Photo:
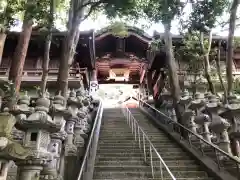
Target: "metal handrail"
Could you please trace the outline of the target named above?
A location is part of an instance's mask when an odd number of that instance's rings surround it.
[[[138,143],[140,150],[143,150],[144,158],[144,160],[147,164],[147,142],[149,146],[149,148],[150,162],[152,174],[152,178],[160,178],[155,176],[155,171],[159,168],[155,167],[154,168],[153,157],[153,152],[154,152],[159,160],[159,164],[160,176],[161,180],[163,180],[166,178],[163,172],[164,168],[165,169],[172,180],[176,180],[176,179],[169,169],[168,167],[156,149],[152,143],[147,135],[141,127],[128,108],[123,106],[122,109],[122,111],[124,115],[126,118],[127,122],[130,127],[135,138],[135,141],[138,141]]]
[[[102,120],[103,108],[102,101],[100,101],[99,106],[95,119],[91,134],[89,138],[89,139],[85,153],[80,170],[78,175],[77,180],[92,180],[94,168],[95,159],[96,155],[99,137],[100,129]]]
[[[237,172],[230,172],[237,176],[239,180],[240,180],[240,161],[229,154],[222,150],[214,144],[211,143],[207,141],[200,136],[181,124],[173,120],[165,114],[158,110],[154,107],[147,103],[141,100],[139,100],[139,106],[142,107],[145,105],[156,112],[157,114],[161,116],[161,122],[166,125],[170,125],[171,126],[171,130],[177,132],[180,136],[180,140],[186,139],[186,136],[188,142],[190,146],[190,148],[194,148],[194,147],[200,150],[202,155],[206,155],[209,156],[208,152],[204,152],[204,147],[208,147],[213,149],[214,154],[214,158],[211,153],[210,157],[217,163],[219,170],[226,167],[222,164],[221,160],[225,158],[226,159],[231,160],[236,168]],[[229,169],[232,167],[228,167]]]

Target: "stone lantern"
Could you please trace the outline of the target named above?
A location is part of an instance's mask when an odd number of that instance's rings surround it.
[[[191,102],[192,98],[189,94],[189,93],[186,89],[183,93],[181,98],[180,99],[179,103],[181,106],[181,112],[182,116],[186,116],[182,118],[185,119],[186,117],[186,121],[189,122],[189,118],[193,115],[188,114],[190,113],[184,113],[187,111],[189,112],[187,109],[190,102]]]
[[[11,133],[14,126],[16,122],[16,120],[14,116],[8,112],[8,108],[5,108],[4,112],[0,113],[0,120],[1,118],[0,125],[0,135],[1,133],[0,142],[0,167],[1,165],[0,174],[0,179],[2,180],[6,180],[8,174],[8,177],[12,178],[16,178],[16,171],[17,167],[15,165],[12,161],[17,161],[26,159],[30,154],[30,149],[24,147],[19,143],[12,140],[12,136]],[[9,175],[9,167],[10,167],[12,171]]]
[[[194,111],[196,116],[200,115],[203,108],[204,108],[205,104],[204,97],[203,99],[202,94],[198,93],[196,93],[194,97],[194,100],[192,100],[188,108],[193,110]]]
[[[177,123],[177,119],[175,111],[173,107],[172,100],[172,98],[171,93],[164,88],[162,91],[162,94],[161,95],[164,102],[164,107],[165,105],[167,115],[172,118],[172,120],[176,121]]]
[[[197,134],[197,127],[194,121],[194,115],[195,115],[193,111],[189,109],[188,109],[183,113],[182,118],[183,119],[185,120],[185,126],[191,130],[193,132]]]
[[[80,114],[85,112],[81,109],[83,106],[83,104],[81,100],[80,91],[77,91],[77,93],[73,92],[70,94],[71,100],[70,97],[68,103],[70,110],[72,106],[73,107],[76,107],[77,109],[76,113],[71,114],[74,116],[71,118],[75,118],[76,119],[73,131],[74,131],[74,144],[77,146],[78,150],[80,156],[82,156],[84,152],[84,146],[85,142],[84,137],[86,138],[88,137],[83,130],[88,131],[87,126],[85,125],[89,125],[87,123],[87,119],[81,118],[83,117],[79,116]]]
[[[83,106],[82,105],[81,110],[85,112],[87,115],[87,120],[90,125],[92,122],[92,118],[89,113],[91,112],[92,109],[93,111],[93,107],[91,103],[91,99],[89,95],[87,95],[84,89],[79,89],[76,93],[77,98],[79,101],[80,102],[81,102]]]
[[[196,124],[195,119],[196,117],[201,115],[202,114],[201,111],[203,109],[204,105],[205,105],[204,100],[202,96],[202,94],[198,93],[196,93],[193,100],[191,101],[189,107],[188,105],[188,109],[193,111],[192,117],[190,122],[191,128],[191,130],[195,133],[199,132],[198,131],[199,126]]]
[[[18,102],[17,106],[15,106],[15,108],[11,110],[11,114],[15,115],[15,116],[17,120],[26,119],[34,110],[34,108],[31,108],[29,107],[30,103],[30,97],[28,95],[27,91],[24,92],[26,93],[22,96],[20,98]],[[14,126],[13,129],[12,133],[14,140],[21,142],[23,140],[24,132],[17,130]]]
[[[186,89],[183,93],[182,97],[181,97],[179,102],[183,107],[183,113],[187,108],[188,106],[192,99],[192,98],[187,90]]]
[[[228,131],[227,131],[230,126],[230,123],[225,119],[224,119],[218,115],[220,109],[221,110],[220,102],[215,95],[211,95],[208,100],[207,104],[206,105],[206,110],[210,116],[212,121],[209,127],[212,131],[216,133],[219,138],[219,140],[218,144],[221,149],[227,153],[229,153],[231,156],[230,142],[228,134]]]
[[[50,100],[44,96],[38,99],[37,99],[36,103],[35,112],[26,119],[21,119],[17,121],[16,127],[21,130],[25,132],[25,134],[23,142],[23,146],[31,150],[30,154],[25,160],[17,161],[18,169],[18,174],[19,180],[32,180],[32,179],[36,180],[40,179],[40,172],[46,164],[52,160],[51,155],[48,151],[48,146],[50,142],[50,134],[57,132],[61,129],[61,123],[54,121],[48,114],[50,106]]]
[[[239,119],[240,115],[240,101],[235,97],[237,96],[230,95],[228,99],[229,104],[226,104],[225,107],[226,111],[221,113],[220,116],[224,118],[228,119],[229,122],[231,122],[231,126],[228,132],[230,138],[233,140],[234,148],[233,150],[238,157],[240,157],[240,142],[239,144],[240,136],[240,123]]]
[[[71,92],[70,90],[68,101],[67,100],[68,110],[70,115],[67,119],[66,117],[66,124],[65,129],[67,133],[67,137],[66,141],[65,150],[66,156],[77,156],[77,148],[73,142],[74,142],[74,132],[75,126],[79,119],[77,115],[79,107],[81,107],[81,106],[76,97],[76,93],[73,89]]]
[[[86,97],[83,97],[83,92],[79,90],[78,90],[76,94],[77,99],[81,106],[81,108],[79,108],[78,117],[79,117],[81,122],[78,123],[81,123],[83,127],[82,127],[86,133],[90,132],[90,127],[92,122],[92,118],[89,114],[89,107],[84,106],[86,105],[86,100],[84,105],[84,98]]]
[[[212,95],[212,93],[211,92],[208,92],[204,93],[205,102],[206,100],[207,102]]]
[[[51,114],[53,118],[53,121],[57,123],[62,125],[60,131],[50,134],[51,139],[50,143],[48,147],[48,151],[52,154],[52,158],[51,162],[44,166],[43,170],[41,173],[41,179],[44,180],[48,180],[49,179],[54,180],[62,179],[61,174],[59,174],[61,155],[61,151],[63,148],[62,142],[67,137],[67,133],[65,131],[65,125],[66,121],[65,121],[64,117],[66,114],[66,104],[64,96],[63,98],[60,94],[56,96],[55,96],[53,100],[51,111]]]
[[[78,123],[76,125],[75,130],[77,134],[78,134],[85,139],[89,138],[88,137],[87,133],[89,133],[91,129],[90,130],[90,126],[89,126],[87,121],[86,114],[84,112],[80,111],[79,111],[77,115],[79,119]]]
[[[196,116],[194,120],[196,123],[197,124],[201,126],[203,126],[203,132],[201,134],[204,139],[210,143],[211,143],[211,134],[209,130],[209,125],[211,122],[211,121],[210,117],[206,114],[202,114],[197,116]]]

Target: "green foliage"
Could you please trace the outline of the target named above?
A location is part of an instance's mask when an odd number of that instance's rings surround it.
[[[183,45],[176,49],[176,50],[175,54],[177,58],[181,59],[181,61],[188,63],[187,71],[195,73],[202,73],[204,67],[203,60],[203,56],[204,54],[202,52],[200,42],[199,33],[195,31],[195,32],[190,33],[186,33],[183,38]],[[210,60],[214,60],[216,58],[217,54],[217,49],[212,49],[209,54],[210,58]],[[216,71],[216,65],[214,65],[215,61],[212,64],[212,75],[214,75],[215,77]],[[204,46],[206,49],[209,43],[207,38],[205,38],[203,44],[204,42]]]
[[[49,20],[49,14],[45,12],[48,12],[48,8],[50,4],[50,0],[28,0],[26,1],[22,1],[22,6],[25,11],[24,19],[28,20],[32,20],[36,23],[38,24],[42,22],[41,21],[45,20],[45,22],[48,22]]]
[[[203,32],[207,32],[216,26],[217,20],[217,18],[221,16],[222,15],[224,11],[226,11],[229,5],[229,1],[223,0],[209,0],[205,1],[199,0],[192,0],[191,3],[192,7],[192,11],[188,20],[187,19],[187,24],[185,24],[186,28],[190,30]]]
[[[234,42],[234,47],[237,48],[239,48],[240,46],[240,37],[234,37],[234,41],[233,44]]]
[[[156,39],[152,41],[150,45],[150,49],[153,51],[157,51],[161,50],[164,46],[165,42],[164,44],[164,40],[160,39]]]
[[[238,77],[234,82],[233,84],[234,88],[233,88],[235,93],[240,94],[240,80]]]
[[[2,0],[2,2],[0,4],[0,32],[4,32],[10,28],[10,27],[15,25],[17,20],[15,15],[21,10],[21,4],[19,0]]]
[[[200,45],[199,42],[199,34],[195,32],[191,33],[190,35],[190,33],[186,34],[183,38],[183,46],[180,46],[176,51],[176,56],[184,62],[188,62],[187,71],[194,73],[198,73],[202,72],[203,68],[203,62]]]
[[[114,36],[120,37],[124,38],[122,37],[127,37],[128,35],[128,29],[124,23],[120,22],[115,22],[114,24],[110,25],[109,29]]]
[[[168,24],[177,16],[181,15],[184,4],[181,0],[145,0],[147,1],[143,1],[139,7],[141,8],[139,9],[143,9],[143,11],[146,15],[148,19],[157,23],[161,22],[164,24]]]
[[[100,7],[98,7],[98,11],[100,9],[102,9],[107,16],[107,17],[111,19],[112,18],[116,17],[116,16],[120,17],[127,16],[132,16],[136,17],[137,13],[136,8],[138,1],[139,0],[99,0],[102,1]]]

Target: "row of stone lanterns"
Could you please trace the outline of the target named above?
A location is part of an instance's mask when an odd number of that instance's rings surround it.
[[[76,165],[83,156],[84,154],[85,142],[91,129],[93,118],[95,113],[95,109],[92,103],[92,99],[86,94],[88,93],[81,89],[76,92],[74,90],[70,91],[69,98],[66,99],[60,95],[56,95],[50,101],[49,93],[44,94],[36,100],[35,107],[30,107],[30,97],[26,94],[19,99],[17,106],[15,106],[10,110],[6,107],[0,114],[0,161],[1,165],[0,180],[12,179],[25,180],[46,180],[63,179],[72,179],[77,167],[73,166],[74,168],[70,169],[71,165]],[[68,174],[69,170],[71,174],[68,177]],[[71,160],[67,158],[71,156]]]
[[[228,104],[222,103],[221,99],[215,95],[208,93],[203,94],[197,93],[192,97],[186,89],[182,94],[179,102],[181,109],[182,118],[184,121],[184,125],[188,128],[193,132],[199,135],[209,142],[219,146],[220,150],[221,149],[230,155],[234,155],[240,157],[239,138],[240,140],[240,121],[238,117],[240,117],[240,102],[235,95],[231,95],[228,100]],[[165,113],[175,121],[178,121],[173,108],[170,92],[164,89],[161,95],[163,101],[163,109],[166,109]],[[234,141],[234,146],[231,146],[232,142],[230,141]]]

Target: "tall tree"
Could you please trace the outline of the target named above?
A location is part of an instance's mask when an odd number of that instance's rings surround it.
[[[222,76],[220,61],[221,59],[221,41],[218,42],[217,54],[215,59],[216,61],[216,68],[218,77],[220,82],[221,88],[223,90],[224,96],[224,103],[227,103],[227,93],[224,83]]]
[[[228,39],[227,52],[226,66],[227,82],[228,86],[227,91],[228,96],[232,91],[233,85],[233,77],[232,73],[233,67],[233,53],[234,35],[236,24],[236,20],[237,10],[240,3],[240,0],[233,0],[233,2],[230,11],[229,29]]]
[[[209,59],[211,49],[212,45],[212,30],[217,24],[217,18],[221,16],[228,6],[228,1],[224,0],[191,0],[192,10],[189,17],[187,29],[191,31],[195,31],[199,33],[199,41],[203,58],[204,62],[204,69],[205,77],[208,83],[209,90],[214,94],[215,93],[215,89],[211,78],[210,71],[211,71]],[[208,43],[204,43],[205,40],[208,39]]]
[[[69,69],[73,61],[74,56],[80,33],[79,28],[80,24],[95,11],[98,10],[103,10],[110,16],[116,15],[119,14],[125,14],[129,13],[132,8],[133,8],[135,4],[135,0],[94,0],[95,1],[89,0],[70,0],[69,18],[68,20],[67,29],[67,34],[64,41],[64,45],[61,58],[60,60],[60,64],[58,78],[58,83],[59,87],[58,90],[61,91],[62,95],[66,97],[68,88],[68,81]]]
[[[47,21],[47,34],[45,44],[44,57],[42,63],[42,73],[41,90],[41,91],[43,95],[46,89],[48,76],[49,66],[50,56],[50,52],[52,37],[52,32],[54,24],[54,16],[56,5],[56,0],[50,0],[50,6],[49,11],[46,12],[48,15],[46,19]]]
[[[187,76],[193,77],[192,85],[193,97],[197,90],[197,84],[198,78],[200,78],[202,76],[203,72],[203,65],[202,60],[201,49],[199,45],[199,40],[196,32],[190,32],[192,33],[188,33],[184,34],[183,39],[183,45],[176,49],[176,57],[178,57],[181,61],[185,62],[187,66],[185,67],[187,72]]]
[[[24,18],[22,27],[22,31],[21,31],[17,46],[14,53],[11,64],[9,76],[9,80],[13,82],[15,86],[16,92],[19,92],[20,87],[21,83],[23,68],[25,63],[25,59],[27,54],[29,42],[31,37],[32,29],[32,28],[34,21],[37,22],[45,16],[44,11],[43,11],[46,7],[48,5],[47,1],[43,0],[29,0],[25,1],[21,1],[24,13]]]
[[[6,1],[2,0],[0,4],[0,63],[1,65],[2,58],[5,42],[7,36],[7,32],[10,28],[10,27],[15,25],[16,21],[15,17],[17,17],[13,15],[16,15],[20,9],[20,4],[18,0],[4,0]]]
[[[171,31],[171,24],[174,19],[175,18],[181,14],[183,9],[184,5],[181,1],[182,0],[148,0],[144,2],[143,1],[141,9],[143,9],[148,19],[157,23],[162,23],[164,26],[165,40],[164,38],[165,43],[166,61],[168,68],[169,83],[171,87],[171,91],[173,99],[173,102],[177,117],[179,122],[182,123],[180,111],[178,104],[180,97],[180,89],[176,63],[173,52],[172,38]]]

